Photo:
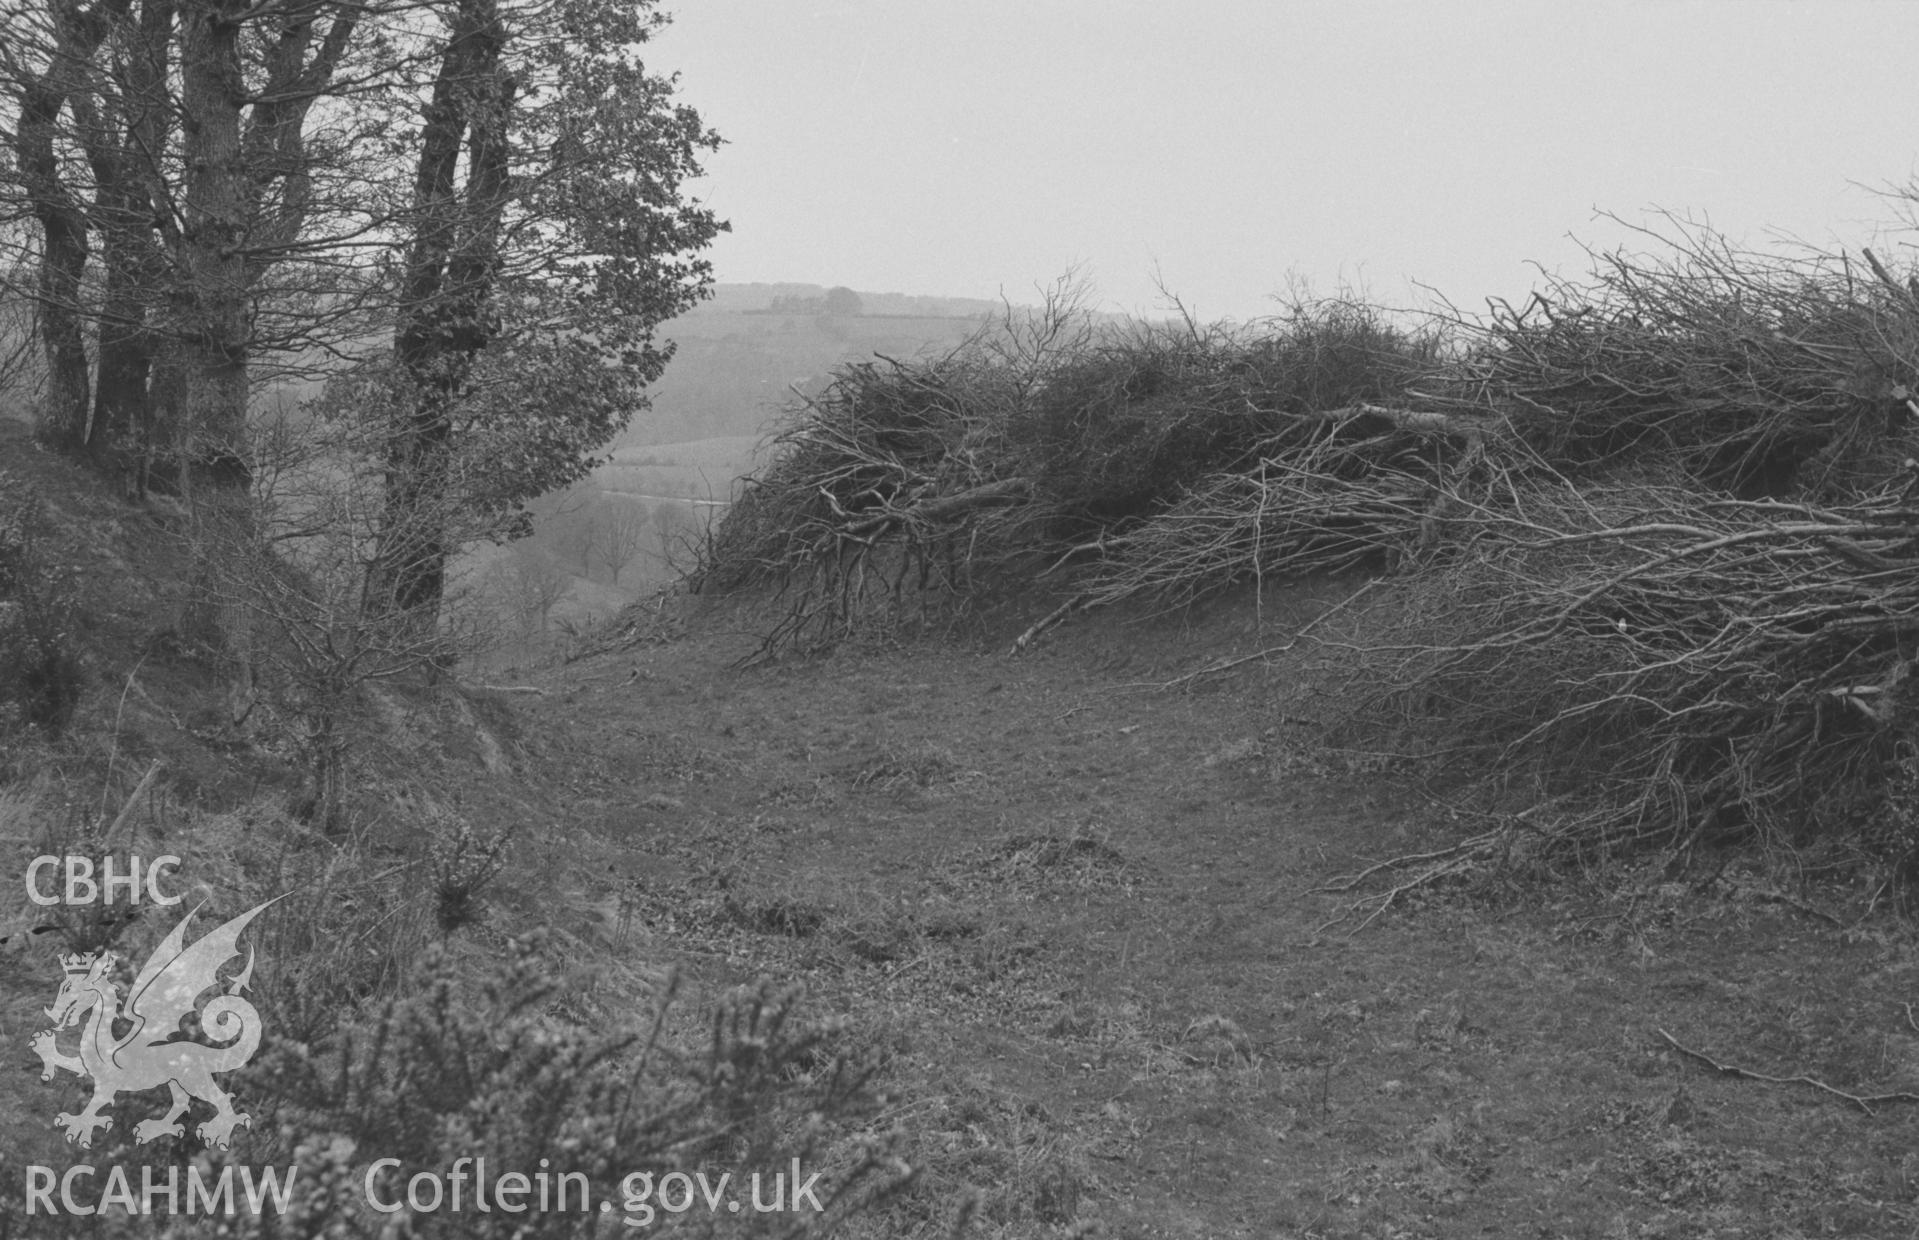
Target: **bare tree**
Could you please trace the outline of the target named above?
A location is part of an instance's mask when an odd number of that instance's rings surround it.
[[[591,495],[573,493],[562,498],[555,511],[538,519],[537,527],[540,535],[554,551],[578,569],[579,574],[590,577],[599,557],[599,548],[604,536],[604,525],[599,500]]]
[[[644,501],[620,496],[609,496],[602,507],[598,523],[598,535],[595,547],[598,561],[607,571],[610,583],[618,587],[620,574],[640,552],[646,541],[650,515]]]
[[[573,578],[550,554],[524,543],[514,546],[489,572],[490,584],[505,608],[527,635],[546,632],[552,608],[565,596]]]
[[[129,442],[142,440],[157,390],[168,413],[185,420],[164,430],[180,453],[184,482],[244,493],[248,470],[243,428],[252,363],[275,342],[261,325],[290,289],[273,281],[289,264],[307,277],[341,269],[332,259],[349,239],[365,245],[369,194],[317,194],[316,185],[339,184],[323,170],[357,164],[362,178],[379,175],[352,140],[317,141],[310,122],[324,112],[332,140],[342,127],[378,128],[366,109],[346,105],[336,76],[351,59],[357,98],[369,83],[404,81],[410,0],[288,0],[286,4],[250,5],[240,0],[117,0],[22,0],[0,11],[0,130],[10,136],[14,166],[0,168],[0,203],[34,219],[38,235],[12,250],[12,272],[29,263],[49,378],[39,437],[57,448],[118,467]],[[308,305],[300,316],[302,341],[329,318]],[[97,337],[98,391],[89,372],[89,335]]]
[[[651,518],[660,559],[670,567],[675,562],[675,554],[698,525],[691,505],[679,500],[664,500],[654,508]]]

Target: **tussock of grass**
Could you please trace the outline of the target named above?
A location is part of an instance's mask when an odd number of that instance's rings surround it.
[[[1005,892],[1024,894],[1060,889],[1131,888],[1141,880],[1122,853],[1108,842],[1090,835],[1017,834],[975,850],[972,867]]]
[[[861,766],[849,776],[848,781],[855,789],[892,790],[911,788],[924,789],[965,779],[969,775],[949,748],[926,742],[910,745],[883,744],[880,757]]]

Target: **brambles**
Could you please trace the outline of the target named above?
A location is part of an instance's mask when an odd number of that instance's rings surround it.
[[[369,603],[381,536],[403,528],[466,539],[482,537],[496,526],[468,509],[461,494],[424,496],[408,511],[386,502],[383,479],[368,466],[385,450],[385,435],[340,407],[356,389],[349,385],[263,426],[258,438],[255,500],[248,520],[196,523],[189,546],[201,573],[196,592],[202,607],[219,612],[230,652],[232,634],[245,632],[247,693],[279,713],[308,774],[303,816],[331,835],[344,830],[350,770],[372,687],[386,683],[428,681],[485,643],[479,618],[458,606],[426,623],[420,616]],[[458,582],[446,590],[453,603],[467,601]],[[475,471],[465,465],[446,474],[455,479]]]

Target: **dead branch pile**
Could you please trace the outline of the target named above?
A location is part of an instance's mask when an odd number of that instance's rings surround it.
[[[1143,324],[1096,338],[1051,368],[1014,424],[1015,443],[1031,462],[1029,470],[1058,509],[1077,521],[1060,529],[1061,536],[1107,529],[1122,521],[1149,517],[1213,475],[1252,467],[1262,458],[1311,448],[1312,429],[1302,435],[1299,421],[1332,421],[1345,408],[1397,402],[1409,385],[1432,371],[1442,343],[1437,337],[1405,331],[1377,308],[1342,299],[1296,306],[1284,317],[1253,329]]]
[[[1152,516],[1100,542],[1105,561],[1083,589],[1087,606],[1141,598],[1177,608],[1236,583],[1398,566],[1438,549],[1454,516],[1477,507],[1499,458],[1488,459],[1485,440],[1501,430],[1492,420],[1361,404],[1289,417],[1285,429],[1254,446],[1250,464],[1206,476]]]
[[[1775,257],[1741,252],[1706,231],[1678,222],[1662,256],[1600,254],[1590,285],[1551,281],[1525,304],[1405,329],[1376,307],[1324,302],[1252,330],[1145,327],[1104,335],[1045,318],[935,361],[854,366],[798,411],[778,459],[734,510],[704,570],[713,583],[778,582],[790,604],[764,651],[840,636],[907,601],[948,610],[1043,578],[1067,600],[1015,644],[1086,607],[1135,600],[1176,607],[1225,586],[1352,570],[1399,572],[1339,641],[1355,673],[1347,731],[1426,736],[1432,753],[1555,808],[1534,830],[1555,847],[1653,841],[1682,845],[1733,833],[1789,842],[1904,819],[1885,813],[1888,770],[1913,766],[1919,691],[1919,361],[1919,282],[1894,277],[1873,255]]]
[[[1868,250],[1863,262],[1815,253],[1782,256],[1741,251],[1704,229],[1672,220],[1672,236],[1657,236],[1658,252],[1596,254],[1591,284],[1555,280],[1518,310],[1495,300],[1487,319],[1458,325],[1474,344],[1448,385],[1501,409],[1538,456],[1569,475],[1603,471],[1626,461],[1657,457],[1704,486],[1744,495],[1835,497],[1870,489],[1898,469],[1900,456],[1887,459],[1882,449],[1919,411],[1909,400],[1919,379],[1919,288],[1895,280]]]
[[[1014,462],[1003,444],[1006,399],[1001,376],[976,353],[963,349],[941,359],[909,365],[885,359],[843,367],[823,393],[804,402],[775,442],[772,464],[750,482],[705,552],[697,585],[709,589],[771,584],[783,606],[765,645],[768,651],[827,643],[878,617],[895,615],[909,594],[926,606],[932,597],[958,598],[966,592],[965,574],[987,571],[1026,542],[1031,485],[1006,469]]]
[[[1375,309],[1339,302],[1301,308],[1272,333],[1144,325],[1102,335],[1075,325],[1070,304],[1051,305],[1035,319],[1016,319],[938,359],[903,363],[884,359],[842,367],[826,390],[795,408],[770,466],[752,481],[705,553],[699,587],[774,586],[780,607],[761,654],[815,645],[916,612],[920,620],[957,611],[1065,567],[1094,573],[1088,604],[1147,594],[1170,601],[1190,597],[1251,574],[1322,571],[1371,561],[1443,516],[1443,498],[1462,450],[1477,459],[1482,418],[1423,414],[1366,402],[1397,396],[1413,376],[1430,371],[1438,343],[1398,332]],[[1247,490],[1265,501],[1247,510]]]
[[[1581,845],[1653,839],[1676,844],[1746,833],[1787,842],[1857,830],[1878,810],[1883,777],[1912,730],[1919,701],[1919,502],[1908,483],[1834,507],[1713,497],[1694,488],[1619,484],[1596,497],[1573,489],[1535,491],[1512,512],[1485,519],[1504,533],[1422,595],[1428,607],[1408,641],[1359,649],[1362,680],[1376,689],[1349,723],[1370,733],[1392,723],[1444,739],[1445,751],[1471,768],[1530,773],[1544,796],[1572,792],[1600,810],[1582,823]]]

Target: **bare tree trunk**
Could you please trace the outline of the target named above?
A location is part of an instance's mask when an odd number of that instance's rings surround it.
[[[83,327],[82,283],[89,256],[88,223],[85,210],[62,179],[55,148],[55,133],[60,114],[78,85],[80,71],[114,25],[124,18],[132,0],[104,0],[85,10],[58,4],[52,16],[54,42],[44,74],[21,84],[19,120],[13,137],[19,175],[42,231],[43,246],[37,288],[39,333],[48,368],[47,394],[35,429],[39,439],[57,450],[78,455],[86,446],[90,385]]]
[[[153,409],[148,390],[155,344],[149,319],[166,270],[155,239],[157,213],[145,171],[154,154],[165,149],[169,126],[165,82],[172,38],[173,0],[144,0],[137,39],[130,48],[121,77],[117,123],[110,147],[90,154],[96,175],[104,280],[93,413],[87,447],[98,468],[120,474],[130,498],[137,500],[145,495],[152,441]]]
[[[152,286],[129,270],[134,258],[111,239],[102,251],[106,278],[100,328],[98,368],[91,425],[87,445],[90,456],[101,469],[122,474],[130,499],[143,497],[145,470],[139,467],[150,421],[147,386],[151,364],[150,341],[146,323],[148,294]]]
[[[116,143],[116,149],[89,151],[97,185],[95,213],[102,236],[101,261],[103,291],[100,309],[97,373],[86,445],[90,457],[102,471],[122,473],[135,497],[143,490],[132,450],[144,440],[149,418],[147,385],[151,359],[151,342],[147,322],[150,303],[161,280],[161,268],[152,237],[153,210],[126,146]],[[130,131],[121,138],[125,144],[139,141]]]
[[[148,408],[150,417],[138,465],[141,475],[137,484],[142,494],[158,485],[164,493],[187,495],[185,427],[185,364],[181,342],[169,330],[155,332],[148,376]]]
[[[58,210],[39,211],[44,228],[44,245],[37,291],[37,320],[47,366],[46,392],[36,425],[36,435],[47,447],[75,456],[83,450],[86,438],[90,383],[81,316],[76,310],[88,253],[85,225]]]
[[[180,9],[180,24],[185,178],[181,246],[177,267],[178,326],[184,334],[190,482],[217,508],[243,502],[251,480],[245,440],[249,330],[247,287],[248,181],[242,157],[241,116],[247,99],[239,46],[240,19],[246,0],[185,0]]]
[[[245,555],[249,539],[251,470],[246,434],[249,331],[247,253],[249,214],[248,182],[242,154],[241,117],[247,98],[238,39],[245,0],[182,0],[180,11],[181,88],[184,179],[180,234],[174,264],[174,326],[181,336],[185,458],[181,465],[198,541],[209,554]],[[244,719],[254,700],[251,628],[246,608],[222,597],[211,562],[203,570],[199,600],[184,619],[183,628],[222,651],[228,661],[229,709],[234,724]]]

